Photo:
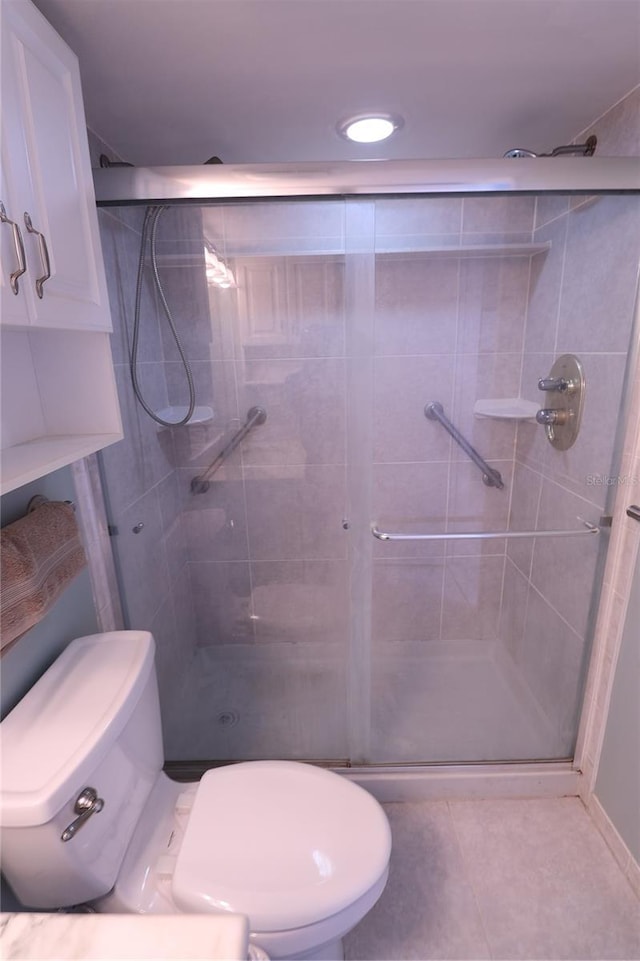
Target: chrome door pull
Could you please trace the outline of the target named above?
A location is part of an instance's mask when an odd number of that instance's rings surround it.
[[[35,283],[37,295],[41,300],[43,297],[43,285],[51,276],[50,261],[46,241],[44,234],[34,228],[29,214],[25,211],[24,216],[25,224],[29,233],[34,234],[38,239],[40,254],[44,271],[43,275],[36,279]]]
[[[12,229],[15,252],[18,264],[18,268],[10,274],[10,286],[12,291],[16,296],[19,292],[18,278],[27,271],[24,247],[20,230],[19,225],[8,218],[4,205],[1,201],[0,204],[0,223],[11,225]]]
[[[85,823],[92,814],[100,812],[104,806],[104,800],[98,797],[96,789],[87,786],[80,794],[76,800],[74,807],[74,812],[79,815],[61,834],[61,840],[64,842],[71,840]]]

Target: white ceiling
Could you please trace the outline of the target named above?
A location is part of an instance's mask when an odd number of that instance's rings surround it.
[[[80,57],[88,124],[125,159],[139,165],[199,163],[216,154],[229,163],[356,159],[372,157],[408,158],[501,156],[512,145],[543,152],[574,137],[640,81],[640,0],[36,0],[37,5]],[[346,115],[377,110],[401,113],[406,126],[384,146],[347,144],[335,132],[335,123]]]

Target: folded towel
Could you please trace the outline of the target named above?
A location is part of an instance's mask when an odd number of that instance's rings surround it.
[[[73,508],[65,503],[40,500],[38,506],[24,517],[2,529],[0,533],[1,586],[0,601],[0,649],[5,647],[42,619],[68,584],[86,566],[86,559],[80,539]]]

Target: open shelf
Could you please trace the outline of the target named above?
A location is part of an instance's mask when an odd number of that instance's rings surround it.
[[[1,452],[2,464],[2,476],[0,486],[0,494],[6,493],[101,449],[120,440],[123,435],[119,433],[105,434],[47,436],[39,437],[5,449]]]
[[[121,423],[108,334],[102,332],[34,329],[30,328],[16,329],[2,326],[0,330],[1,346],[1,457],[0,490],[5,493],[122,439]]]

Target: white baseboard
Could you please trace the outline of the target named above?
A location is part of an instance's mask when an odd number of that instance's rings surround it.
[[[636,894],[640,899],[640,867],[595,794],[591,794],[584,802],[588,812]]]

